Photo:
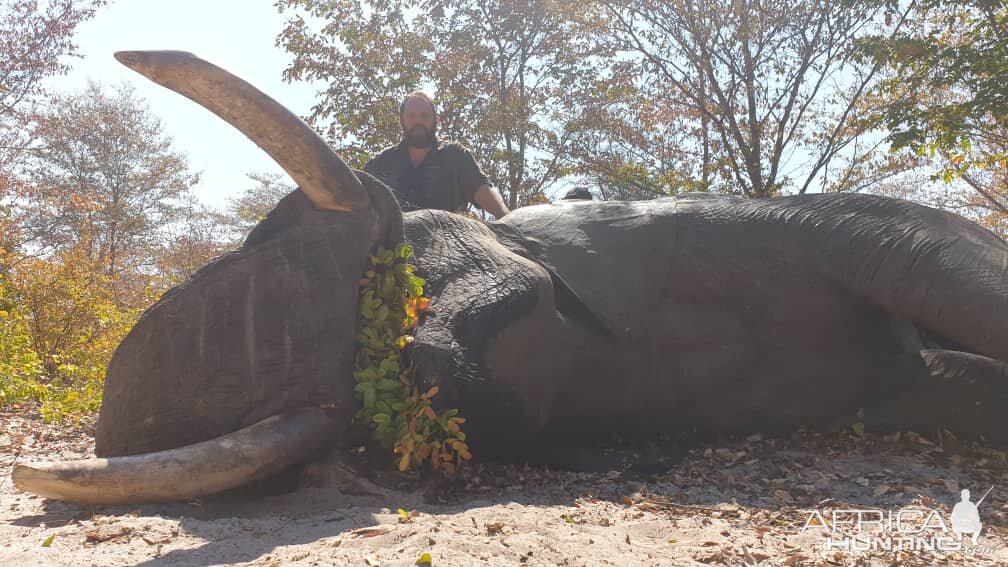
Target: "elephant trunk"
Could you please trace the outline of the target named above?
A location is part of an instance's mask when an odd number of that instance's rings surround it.
[[[145,502],[186,500],[230,489],[267,476],[304,461],[331,442],[333,424],[319,408],[303,408],[270,417],[237,431],[206,441],[170,450],[123,457],[15,465],[13,472],[13,482],[19,489],[53,499],[83,504],[114,505]]]
[[[1008,245],[992,233],[960,216],[904,201],[879,199],[864,195],[850,195],[848,200],[804,200],[782,208],[783,222],[801,225],[800,236],[810,240],[808,248],[820,270],[827,278],[901,316],[964,346],[973,352],[1004,361],[1008,360]],[[850,200],[862,201],[862,206],[851,207]]]

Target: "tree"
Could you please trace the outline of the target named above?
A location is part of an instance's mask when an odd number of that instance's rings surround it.
[[[0,3],[0,273],[4,272],[13,260],[13,256],[25,239],[22,229],[23,220],[9,204],[24,188],[14,171],[25,150],[33,141],[35,106],[44,94],[43,79],[64,73],[69,69],[65,59],[76,54],[76,47],[71,38],[78,25],[93,16],[97,8],[105,4],[105,0],[53,0],[40,3],[36,0],[6,0]]]
[[[940,168],[939,177],[947,182],[960,181],[974,194],[966,198],[979,221],[996,229],[1008,224],[1008,68],[1008,7],[1002,2],[967,2],[963,0],[918,0],[909,4],[913,20],[898,35],[891,37],[868,37],[862,43],[862,50],[873,62],[886,64],[890,77],[878,89],[890,102],[883,107],[883,115],[894,149],[905,149],[934,159]]]
[[[48,77],[65,73],[69,69],[63,57],[75,55],[77,49],[71,38],[79,24],[93,16],[97,8],[105,4],[105,0],[51,0],[40,7],[38,0],[7,0],[0,5],[0,79],[0,171],[4,171],[18,151],[24,148],[23,130],[17,127],[24,124],[24,107],[34,102],[43,92],[42,81]]]
[[[78,25],[91,17],[106,0],[9,0],[0,2],[0,406],[35,399],[46,419],[95,411],[100,400],[101,382],[107,358],[136,316],[104,301],[106,294],[101,286],[87,287],[91,282],[91,262],[71,248],[45,259],[34,254],[37,250],[24,248],[30,233],[26,228],[29,212],[24,206],[32,186],[20,175],[38,133],[37,111],[46,98],[44,79],[67,72],[68,58],[77,55],[72,37]]]
[[[706,136],[701,123],[676,101],[671,101],[666,94],[654,91],[649,82],[641,80],[635,64],[625,61],[611,64],[607,70],[600,69],[599,78],[591,91],[586,92],[579,103],[584,112],[581,117],[569,123],[569,141],[567,152],[570,173],[583,179],[594,188],[601,198],[626,200],[649,199],[693,190],[716,191],[731,191],[730,187],[716,185],[712,180],[714,172],[724,171],[724,167],[713,161],[709,152],[701,153],[693,142]]]
[[[295,186],[280,174],[253,172],[246,175],[254,183],[235,198],[231,199],[225,211],[221,212],[205,206],[192,199],[181,208],[178,219],[166,227],[161,234],[160,252],[157,259],[158,272],[160,279],[159,287],[167,287],[185,281],[196,271],[215,257],[238,248],[251,229],[269,213],[281,199],[294,190]]]
[[[47,418],[95,411],[100,401],[105,368],[117,345],[159,290],[160,242],[177,226],[192,203],[184,200],[196,178],[188,170],[184,157],[174,152],[156,117],[126,86],[112,92],[94,82],[81,92],[57,95],[36,113],[37,135],[15,172],[23,185],[9,207],[24,221],[23,228],[29,237],[10,263],[6,281],[13,306],[9,312],[19,324],[9,327],[7,351],[30,343],[39,376],[9,376],[3,385],[5,402],[35,398]]]
[[[663,101],[665,117],[634,117],[645,128],[649,122],[675,126],[688,150],[675,158],[701,164],[697,167],[686,163],[674,170],[690,174],[686,180],[694,186],[707,187],[719,183],[753,197],[773,195],[786,190],[802,193],[814,187],[826,190],[857,189],[891,172],[864,166],[878,154],[883,137],[871,135],[872,122],[860,119],[870,112],[870,90],[879,79],[880,63],[865,64],[855,57],[854,40],[869,33],[893,32],[904,24],[905,14],[891,20],[888,1],[850,0],[841,6],[820,0],[778,1],[735,0],[697,3],[690,0],[603,0],[603,4],[614,25],[610,40],[638,71],[628,76],[630,89],[646,98]],[[651,139],[645,139],[643,149],[652,153]],[[650,112],[649,107],[627,108],[631,111]]]
[[[40,402],[43,415],[47,420],[64,416],[92,413],[98,409],[106,367],[116,347],[138,318],[141,310],[137,307],[123,307],[114,295],[110,279],[90,255],[86,245],[76,245],[61,249],[47,257],[26,257],[11,271],[8,291],[16,300],[12,309],[6,313],[13,334],[0,338],[11,341],[0,348],[16,351],[21,362],[13,366],[17,373],[0,377],[0,389],[4,390],[3,403],[35,399]]]
[[[442,2],[437,0],[412,0],[405,3],[377,0],[361,3],[348,0],[278,0],[280,11],[294,14],[278,40],[295,58],[285,73],[286,80],[323,81],[327,86],[308,120],[319,125],[356,167],[383,147],[399,142],[398,104],[409,91],[429,89],[440,103],[441,135],[469,145],[511,209],[533,199],[566,173],[563,159],[569,138],[566,126],[571,116],[570,93],[595,77],[599,47],[589,42],[595,22],[579,12],[561,8],[555,0]]]
[[[280,200],[295,189],[294,185],[290,183],[280,174],[272,173],[253,172],[246,175],[255,184],[244,190],[240,196],[230,201],[228,208],[227,224],[237,233],[237,237],[242,238],[277,205]]]
[[[198,175],[191,173],[185,157],[171,148],[172,140],[164,132],[160,121],[127,85],[111,91],[96,83],[91,83],[84,91],[58,96],[54,103],[41,113],[38,143],[29,162],[24,168],[24,176],[32,188],[22,205],[28,213],[35,246],[48,251],[86,245],[89,257],[99,264],[117,289],[117,296],[132,305],[124,294],[128,291],[120,276],[125,272],[136,274],[151,267],[161,229],[178,219],[190,189],[198,180]],[[137,298],[138,288],[132,288],[132,298]]]
[[[177,219],[162,230],[159,239],[159,250],[156,254],[156,272],[159,277],[154,288],[163,289],[185,282],[192,274],[216,257],[236,248],[240,242],[236,240],[231,218],[190,198],[180,210]]]
[[[989,176],[982,187],[983,193],[977,191],[968,184],[956,180],[946,183],[942,177],[939,165],[929,164],[927,158],[920,158],[925,163],[920,169],[878,185],[872,188],[871,192],[887,196],[905,199],[958,214],[990,230],[1003,239],[1008,240],[1008,216],[983,194],[1001,196],[1008,195],[1008,179],[1003,172],[988,169],[981,172]]]

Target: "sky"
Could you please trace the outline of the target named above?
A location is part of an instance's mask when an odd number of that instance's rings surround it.
[[[91,79],[110,85],[126,82],[134,86],[136,94],[147,101],[153,113],[160,117],[177,150],[186,154],[193,171],[201,171],[201,183],[194,189],[202,202],[220,208],[253,184],[245,175],[250,172],[273,172],[287,175],[264,152],[231,126],[193,102],[148,80],[117,62],[112,53],[122,50],[178,50],[189,51],[245,79],[300,116],[304,116],[310,111],[317,88],[303,83],[285,85],[280,76],[292,57],[274,44],[286,17],[278,13],[271,0],[173,0],[169,2],[155,2],[148,0],[115,0],[78,28],[75,38],[83,59],[69,60],[73,68],[68,75],[50,80],[51,89],[60,91],[83,89]]]

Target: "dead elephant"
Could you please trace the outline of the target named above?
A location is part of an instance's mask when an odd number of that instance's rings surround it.
[[[530,436],[552,428],[584,432],[754,431],[783,429],[864,411],[868,429],[949,427],[952,431],[1004,440],[1008,417],[1008,244],[961,217],[907,202],[856,194],[828,194],[758,200],[700,195],[641,202],[570,201],[520,209],[489,225],[439,210],[401,213],[388,188],[365,173],[352,171],[307,125],[245,82],[187,53],[130,51],[116,57],[146,76],[195,100],[240,129],[282,165],[300,185],[252,233],[241,249],[217,259],[151,307],[120,346],[110,365],[96,439],[97,460],[17,466],[13,474],[18,487],[54,498],[97,503],[184,499],[233,487],[303,460],[323,447],[344,447],[360,441],[352,379],[358,288],[369,250],[404,240],[414,245],[418,270],[427,279],[432,308],[416,333],[412,356],[422,386],[439,385],[438,405],[460,408],[476,457],[508,453]]]

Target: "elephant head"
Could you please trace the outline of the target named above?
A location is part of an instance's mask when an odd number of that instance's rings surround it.
[[[353,370],[359,284],[369,253],[378,245],[402,241],[401,213],[388,188],[368,176],[358,177],[309,126],[267,95],[222,69],[185,52],[117,52],[116,59],[144,76],[197,102],[243,132],[288,172],[300,187],[249,235],[242,247],[211,262],[148,309],[120,345],[110,362],[96,435],[96,455],[119,459],[90,461],[68,467],[19,467],[13,475],[20,486],[57,497],[93,502],[168,499],[219,491],[285,467],[321,446],[347,444],[360,435],[352,420],[355,410]],[[189,453],[156,453],[189,445]]]

